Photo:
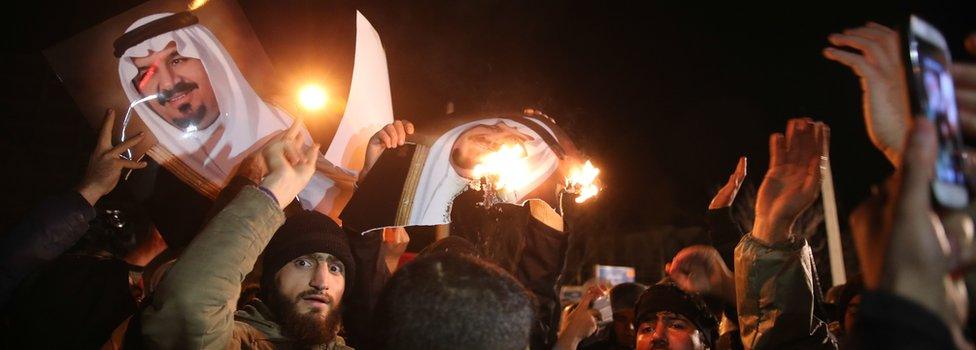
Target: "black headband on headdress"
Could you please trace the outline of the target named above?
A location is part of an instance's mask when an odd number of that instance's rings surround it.
[[[132,47],[161,34],[197,24],[199,21],[197,17],[188,11],[184,11],[154,20],[139,27],[125,33],[113,42],[115,58],[121,58],[125,51]]]

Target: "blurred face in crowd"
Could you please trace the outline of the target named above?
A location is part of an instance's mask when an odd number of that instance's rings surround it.
[[[524,142],[535,140],[531,136],[524,134],[502,122],[491,125],[485,124],[472,127],[462,133],[455,142],[452,149],[451,163],[459,175],[469,179],[473,178],[472,171],[484,155],[497,151],[504,145],[514,145],[523,146]]]
[[[621,309],[613,312],[613,329],[617,343],[623,346],[628,346],[635,343],[635,331],[633,328],[633,323],[635,315],[635,310],[630,308],[626,309]]]
[[[667,311],[662,311],[657,313],[655,318],[640,324],[637,330],[636,341],[636,350],[662,349],[681,350],[696,350],[707,349],[703,336],[693,323],[683,316]]]
[[[302,343],[310,345],[327,343],[335,336],[340,317],[339,308],[345,285],[345,267],[341,261],[332,255],[324,253],[315,253],[298,257],[281,268],[276,274],[276,287],[272,294],[271,303],[279,318],[285,333]]]
[[[171,94],[170,100],[162,103],[156,100],[148,102],[149,107],[171,125],[185,131],[192,125],[196,129],[206,129],[218,118],[220,112],[212,85],[202,62],[198,59],[181,55],[178,51],[174,42],[170,42],[164,49],[157,52],[150,51],[148,56],[131,58],[138,71],[132,82],[140,94],[146,96],[160,92],[166,92]]]

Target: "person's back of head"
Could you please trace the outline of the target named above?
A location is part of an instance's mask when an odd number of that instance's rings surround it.
[[[376,309],[375,318],[381,349],[524,349],[528,347],[533,311],[529,295],[516,279],[501,269],[470,256],[447,253],[442,253],[419,258],[397,270],[385,287]]]

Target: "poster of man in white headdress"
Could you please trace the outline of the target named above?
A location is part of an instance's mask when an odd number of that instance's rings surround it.
[[[90,121],[97,126],[106,107],[117,110],[117,141],[145,131],[150,137],[126,154],[135,158],[147,155],[203,195],[212,198],[228,183],[242,161],[276,134],[301,118],[293,104],[268,98],[279,93],[271,64],[242,11],[233,0],[213,0],[189,11],[187,1],[156,0],[136,7],[45,51],[53,67]],[[298,197],[301,206],[335,216],[348,198],[369,135],[393,120],[385,58],[377,33],[363,15],[358,13],[354,70],[344,114],[332,142],[319,160],[319,171]],[[306,143],[311,145],[314,138],[305,130]]]
[[[558,207],[558,194],[565,188],[567,176],[584,166],[572,141],[556,124],[553,119],[541,113],[529,110],[525,113],[491,113],[462,117],[446,118],[436,125],[418,125],[416,134],[408,136],[406,145],[386,150],[375,160],[367,160],[357,191],[341,215],[344,225],[352,231],[364,232],[382,227],[401,226],[429,226],[450,223],[452,205],[458,195],[472,187],[492,194],[493,198],[487,200],[496,203],[521,203],[530,199],[542,199],[552,207]],[[485,185],[490,186],[492,190],[486,191]]]

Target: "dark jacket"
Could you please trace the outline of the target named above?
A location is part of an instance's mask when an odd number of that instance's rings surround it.
[[[65,254],[24,281],[10,304],[8,317],[10,322],[8,333],[3,339],[10,349],[25,348],[48,349],[97,349],[107,341],[116,327],[137,311],[137,301],[130,288],[129,279],[133,267],[119,259],[107,256]]]
[[[54,260],[75,244],[88,231],[89,223],[96,215],[95,209],[78,192],[71,192],[48,198],[30,212],[25,219],[0,239],[0,306],[6,305],[10,299],[13,292],[26,277],[42,266]]]
[[[948,328],[940,318],[920,305],[907,299],[886,292],[870,291],[863,294],[854,331],[847,339],[844,348],[849,349],[955,349],[956,345]]]

